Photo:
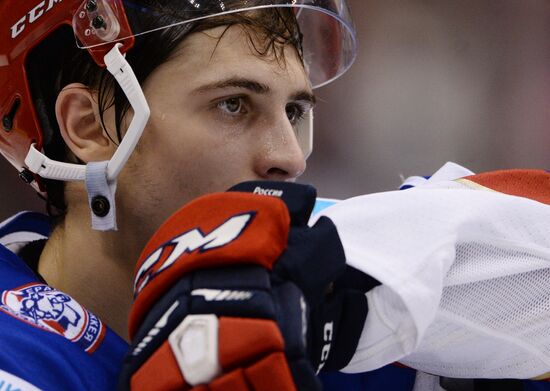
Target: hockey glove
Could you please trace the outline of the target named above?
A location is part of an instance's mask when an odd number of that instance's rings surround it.
[[[307,310],[301,291],[291,281],[273,278],[271,270],[287,246],[290,223],[289,211],[282,201],[276,198],[243,193],[222,193],[202,197],[188,204],[167,220],[144,249],[137,266],[135,278],[135,301],[131,310],[129,326],[133,343],[125,359],[120,384],[120,389],[145,390],[233,390],[281,391],[299,389],[320,390],[320,384],[306,356],[305,337]]]

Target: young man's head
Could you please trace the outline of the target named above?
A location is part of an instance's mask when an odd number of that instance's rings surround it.
[[[341,74],[353,59],[353,39],[344,0],[262,1],[167,1],[151,0],[127,1],[75,0],[61,3],[54,1],[39,3],[21,19],[9,19],[12,46],[25,35],[19,47],[27,45],[28,55],[24,60],[35,116],[41,124],[36,138],[26,128],[21,131],[51,159],[83,165],[112,158],[135,113],[124,92],[110,72],[95,63],[103,58],[97,51],[135,34],[135,43],[125,56],[137,77],[151,111],[142,138],[119,179],[117,188],[118,214],[158,215],[159,223],[178,206],[206,192],[220,191],[240,181],[250,179],[294,179],[303,172],[311,141],[310,114],[314,101],[311,84],[322,84]],[[80,181],[66,185],[46,169],[37,173],[48,179],[42,181],[50,204],[63,215],[69,209],[88,204],[85,187]],[[45,38],[37,39],[38,24],[56,14],[72,12],[73,31],[87,50],[77,49],[69,27],[41,31]],[[15,119],[29,113],[28,100],[14,95],[2,100],[2,109]],[[21,170],[26,169],[22,159],[7,148],[3,153]],[[109,173],[108,181],[115,183],[117,178]]]
[[[152,114],[136,149],[118,179],[117,204],[121,229],[125,224],[148,223],[153,230],[184,203],[206,193],[224,190],[241,181],[257,179],[288,180],[297,178],[305,170],[305,158],[296,137],[296,131],[306,113],[313,107],[314,99],[310,84],[297,48],[294,44],[272,41],[274,37],[263,37],[264,31],[234,23],[188,34],[141,83]],[[116,111],[114,107],[99,108],[97,89],[79,83],[65,85],[57,98],[56,111],[61,135],[71,154],[84,163],[109,160],[116,149]],[[82,183],[71,183],[66,186],[65,197],[69,205],[81,205],[87,209],[86,196]],[[120,132],[123,136],[131,111],[120,120]],[[265,13],[275,17],[273,12]]]

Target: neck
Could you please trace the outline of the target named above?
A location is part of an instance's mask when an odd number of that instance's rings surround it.
[[[120,232],[99,232],[91,229],[89,208],[85,205],[79,209],[70,209],[63,222],[55,228],[40,258],[39,265],[39,272],[50,285],[68,294],[95,314],[113,330],[128,341],[127,320],[132,301],[132,279],[134,266],[144,243],[138,244],[121,237]]]

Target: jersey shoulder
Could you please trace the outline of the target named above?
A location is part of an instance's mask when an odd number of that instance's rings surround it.
[[[122,339],[113,332],[96,316],[68,295],[44,283],[16,253],[8,248],[17,249],[25,243],[24,239],[45,237],[41,217],[34,222],[30,215],[24,214],[0,225],[0,271],[0,374],[0,380],[10,381],[17,386],[17,381],[25,381],[43,390],[56,389],[115,389],[119,370],[127,345]],[[20,221],[18,217],[23,217],[28,221]]]

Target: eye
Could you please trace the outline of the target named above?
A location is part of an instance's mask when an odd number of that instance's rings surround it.
[[[242,97],[234,97],[223,100],[217,103],[217,107],[222,110],[228,114],[233,115],[239,114],[245,112],[243,101]]]
[[[308,109],[302,105],[298,103],[289,103],[291,104],[287,104],[286,108],[285,108],[288,120],[293,125],[297,124],[299,121],[303,119],[305,114]]]

